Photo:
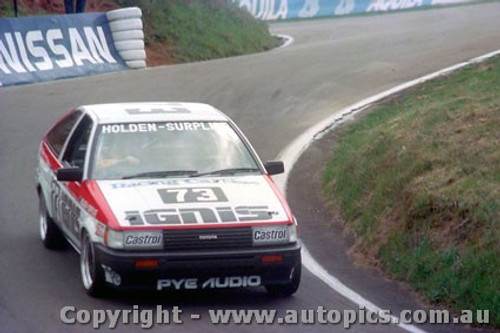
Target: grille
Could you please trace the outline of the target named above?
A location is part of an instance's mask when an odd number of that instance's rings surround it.
[[[247,248],[252,247],[252,231],[251,227],[244,227],[242,228],[224,228],[202,229],[180,230],[164,230],[164,249],[171,251],[200,250],[226,249]]]

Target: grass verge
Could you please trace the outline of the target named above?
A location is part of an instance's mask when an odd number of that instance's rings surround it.
[[[500,285],[497,280],[500,275],[500,92],[500,57],[472,66],[446,77],[423,84],[374,108],[358,121],[341,129],[339,139],[324,175],[324,192],[334,207],[340,211],[347,227],[358,238],[354,251],[380,267],[388,274],[409,283],[430,302],[445,305],[457,311],[465,309],[490,309],[490,325],[500,329]]]

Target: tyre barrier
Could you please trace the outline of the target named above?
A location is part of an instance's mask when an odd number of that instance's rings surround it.
[[[146,58],[146,54],[145,50],[126,50],[128,51],[123,51],[119,52],[123,60],[127,62],[128,61],[145,60]]]
[[[127,19],[121,20],[117,20],[109,22],[110,30],[113,32],[132,30],[139,29],[143,29],[142,19],[140,18],[129,18]]]
[[[144,36],[142,18],[142,10],[138,7],[128,7],[107,12],[106,14],[116,50],[121,57],[125,62],[129,69],[142,69],[146,68],[146,56],[144,40]]]
[[[142,16],[142,12],[140,8],[136,7],[127,7],[129,8],[124,8],[107,12],[106,15],[108,19],[109,22],[117,20],[122,20],[132,18],[141,18]]]
[[[112,35],[114,42],[115,42],[138,39],[143,40],[144,38],[144,33],[142,29],[138,29],[134,30],[130,30],[120,31],[112,33]]]
[[[136,60],[132,61],[126,61],[126,65],[131,69],[142,69],[146,67],[146,63],[145,60]]]
[[[135,50],[144,50],[145,44],[144,46],[144,41],[139,39],[132,39],[134,40],[115,41],[115,46],[118,52],[124,51]]]

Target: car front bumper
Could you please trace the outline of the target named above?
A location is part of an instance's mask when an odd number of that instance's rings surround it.
[[[301,262],[300,253],[300,242],[289,245],[257,248],[242,250],[218,250],[191,252],[167,252],[155,251],[127,252],[114,250],[99,244],[94,244],[96,258],[101,265],[106,281],[112,287],[129,289],[136,288],[143,288],[161,290],[196,289],[210,289],[248,287],[253,287],[259,285],[268,285],[285,284],[291,281],[294,270],[300,269]],[[138,267],[138,263],[150,262],[155,263],[154,267]],[[283,258],[280,260],[263,260],[263,256],[267,258]]]

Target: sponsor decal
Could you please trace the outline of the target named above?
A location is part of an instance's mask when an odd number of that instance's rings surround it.
[[[161,248],[163,245],[163,236],[161,232],[157,232],[153,231],[149,232],[148,231],[140,232],[135,231],[133,232],[125,233],[124,238],[124,244],[126,248],[146,248],[144,247],[151,248]]]
[[[0,73],[0,85],[10,85],[45,81],[65,77],[71,77],[127,69],[126,65],[115,51],[105,13],[89,13],[80,15],[60,15],[37,17],[30,17],[11,19],[0,19]]]
[[[133,188],[137,187],[156,186],[162,185],[169,186],[175,186],[207,184],[225,184],[248,185],[259,185],[259,182],[246,179],[226,177],[218,179],[202,178],[180,179],[147,180],[135,181],[135,180],[120,182],[114,182],[111,184],[111,188],[114,189]]]
[[[246,9],[248,11],[255,17],[259,19],[268,20],[286,19],[288,15],[288,0],[239,0],[239,6]]]
[[[175,131],[209,131],[213,129],[211,123],[197,122],[172,122],[168,123],[136,123],[114,124],[107,124],[102,126],[102,133],[105,134],[129,133],[148,132],[157,132],[158,130]]]
[[[127,245],[156,245],[161,244],[162,240],[162,239],[161,235],[151,236],[153,235],[144,235],[140,236],[132,235],[128,235],[125,237],[124,244]]]
[[[369,5],[366,10],[367,12],[378,11],[387,11],[403,9],[408,9],[422,6],[424,5],[423,0],[373,0]]]
[[[268,206],[238,206],[236,207],[224,206],[212,208],[176,208],[168,209],[148,210],[143,212],[135,211],[126,211],[125,219],[129,221],[130,225],[136,226],[141,225],[167,225],[190,224],[216,223],[225,222],[241,222],[264,221],[272,220],[273,215],[278,213],[270,211]]]
[[[158,128],[156,123],[131,123],[127,124],[108,124],[102,126],[102,134],[113,133],[124,133],[147,132],[157,132]]]
[[[170,114],[175,113],[179,113],[183,114],[187,113],[191,113],[192,112],[188,109],[179,104],[178,106],[173,106],[161,108],[148,108],[144,107],[140,108],[130,108],[125,110],[128,114],[132,115],[153,114],[163,114],[168,113]]]
[[[170,122],[159,128],[163,128],[168,131],[196,131],[200,130],[207,131],[213,130],[212,125],[211,123],[199,122]]]
[[[201,281],[197,278],[177,279],[159,279],[157,282],[157,290],[172,289],[178,290],[185,289],[213,289],[232,288],[253,287],[257,287],[261,285],[261,277],[257,275],[253,275],[249,276],[241,276],[219,277],[212,277]]]
[[[322,17],[327,16],[337,16],[377,11],[391,11],[434,5],[437,0],[233,0],[242,8],[246,10],[256,18],[264,20],[278,20],[302,18]]]
[[[96,216],[98,211],[97,210],[95,207],[88,203],[85,199],[81,198],[80,198],[79,202],[83,209],[87,212],[94,217]]]
[[[288,226],[284,225],[280,225],[278,226],[254,227],[252,232],[253,234],[253,240],[255,244],[260,244],[282,242],[287,242],[289,237],[288,232]]]
[[[106,226],[104,224],[97,222],[96,221],[95,230],[95,235],[100,238],[103,239],[105,235],[106,230]]]
[[[74,235],[78,235],[79,231],[79,221],[81,214],[81,209],[77,203],[72,197],[62,189],[58,182],[54,180],[51,183],[51,202],[53,214],[55,219],[69,232]]]

